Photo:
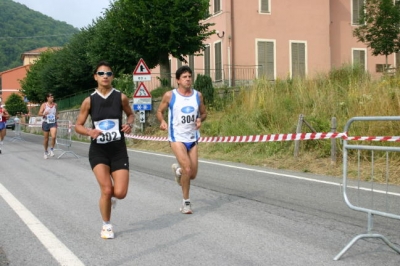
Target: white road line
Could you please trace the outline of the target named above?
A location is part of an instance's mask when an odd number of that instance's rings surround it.
[[[208,161],[199,160],[199,162],[221,166],[238,169],[254,172],[263,173],[273,175],[286,177],[296,179],[312,182],[338,186],[342,187],[342,183],[337,182],[339,183],[334,182],[326,181],[310,178],[303,177],[294,175],[278,173],[276,172],[262,170],[258,170],[250,168],[235,166],[221,163],[217,163]],[[363,187],[351,186],[347,186],[347,188],[363,190],[364,191],[372,191],[376,193],[385,194],[396,196],[400,196],[400,193],[391,192],[387,192],[387,191],[368,188]],[[128,149],[134,152],[155,155],[165,157],[175,158],[175,156],[171,155],[165,155],[156,153],[134,150]]]
[[[0,195],[9,205],[17,214],[28,227],[32,231],[45,247],[48,251],[61,265],[76,266],[84,265],[58,238],[45,226],[27,209],[0,183]]]

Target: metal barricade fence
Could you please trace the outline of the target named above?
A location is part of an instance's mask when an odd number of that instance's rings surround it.
[[[61,150],[63,152],[56,158],[58,159],[64,155],[65,154],[70,153],[76,157],[79,158],[77,154],[70,150],[70,148],[72,145],[71,135],[72,127],[72,123],[68,120],[58,120],[57,123],[57,131],[56,142],[57,150]]]
[[[11,140],[13,142],[17,140],[23,140],[22,136],[21,135],[21,126],[20,119],[16,117],[14,120],[15,121],[14,136]]]
[[[393,142],[379,142],[379,145],[372,141],[368,140],[366,141],[361,137],[352,138],[347,135],[347,139],[343,140],[343,192],[344,200],[348,207],[356,211],[367,213],[367,232],[356,236],[338,253],[334,260],[339,260],[344,253],[349,250],[351,246],[361,239],[368,238],[375,238],[380,239],[396,252],[400,254],[400,248],[395,245],[386,237],[379,233],[373,232],[373,228],[374,216],[400,220],[400,198],[399,187],[392,184],[396,183],[398,176],[395,167],[389,167],[396,159],[400,158],[400,144],[397,142],[396,146]],[[386,115],[381,117],[356,117],[349,119],[345,126],[344,131],[349,134],[350,129],[354,130],[356,125],[350,128],[357,121],[357,125],[370,123],[380,126],[376,128],[385,128],[381,125],[387,124],[391,121],[395,122],[400,120],[400,116],[390,117]],[[357,175],[357,180],[351,180],[348,176],[351,171]],[[348,167],[352,164],[357,167],[357,172],[353,171]],[[362,145],[358,144],[353,143],[362,143]],[[392,145],[387,144],[392,143]]]

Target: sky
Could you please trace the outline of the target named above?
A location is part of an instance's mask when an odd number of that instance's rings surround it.
[[[109,8],[111,0],[13,0],[13,1],[24,5],[31,9],[53,18],[53,19],[65,22],[77,28],[85,27],[92,24],[92,20],[94,20],[98,17],[102,17],[105,9]]]

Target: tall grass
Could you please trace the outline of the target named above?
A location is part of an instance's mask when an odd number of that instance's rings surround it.
[[[277,80],[273,82],[261,79],[255,80],[253,86],[240,88],[240,92],[231,101],[223,103],[223,111],[209,110],[209,119],[202,127],[202,136],[234,136],[295,133],[299,116],[303,115],[305,120],[318,132],[330,132],[332,116],[336,118],[338,123],[337,132],[342,132],[349,118],[361,116],[399,116],[400,94],[400,75],[386,76],[378,80],[373,80],[366,72],[359,68],[350,66],[344,66],[339,69],[335,69],[314,79],[297,79]],[[252,156],[283,156],[293,152],[294,142],[270,142],[269,143],[233,144],[213,144],[209,147],[213,152],[221,151],[226,153],[238,151],[242,154],[252,154]],[[386,136],[398,135],[400,128],[399,123],[361,123],[356,125],[350,135],[375,136],[381,136],[383,131]],[[330,156],[330,141],[302,141],[302,151],[312,151],[315,156],[325,158]],[[302,132],[311,132],[310,128],[304,127]],[[216,101],[225,100],[215,97]],[[222,105],[217,102],[216,105]]]
[[[368,116],[398,116],[400,108],[400,75],[385,76],[380,79],[372,79],[363,69],[350,66],[344,66],[326,73],[322,73],[313,79],[284,79],[273,82],[261,79],[255,80],[252,86],[237,88],[223,88],[216,92],[212,106],[207,106],[208,112],[208,119],[202,124],[201,131],[202,136],[242,136],[295,133],[300,113],[317,132],[330,132],[332,116],[336,118],[337,122],[336,132],[343,132],[346,123],[351,117]],[[342,161],[341,140],[336,139],[338,149],[337,154],[337,163],[332,165],[331,156],[331,140],[306,140],[300,142],[299,157],[294,157],[294,141],[254,143],[202,143],[198,153],[202,158],[217,159],[256,165],[329,175],[338,176],[342,174]],[[398,136],[400,131],[400,122],[385,122],[363,123],[353,123],[349,136]],[[155,143],[139,140],[134,142],[136,148],[152,149],[170,152],[169,143]],[[391,169],[400,173],[400,155],[391,155]],[[356,159],[350,157],[357,154],[349,154],[350,168],[353,176],[357,176],[357,164]],[[381,143],[373,142],[372,145],[385,145],[398,146],[400,143]],[[370,156],[362,156],[363,162],[371,161]],[[308,127],[302,126],[302,132],[312,132]],[[154,128],[153,134],[166,134]],[[376,162],[384,161],[384,156],[375,158]],[[386,169],[383,163],[374,170]],[[394,182],[400,184],[400,178]]]

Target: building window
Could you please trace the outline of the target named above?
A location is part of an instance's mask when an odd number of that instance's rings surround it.
[[[364,11],[364,0],[352,0],[352,24],[355,25],[360,25],[360,20]]]
[[[214,47],[215,55],[215,81],[222,81],[222,53],[221,42],[217,42],[219,43],[215,43]]]
[[[305,78],[306,76],[306,44],[301,42],[292,42],[291,45],[291,72],[292,78],[298,77],[299,78]]]
[[[194,55],[189,55],[189,63],[188,61],[189,66],[192,70],[193,72],[195,67],[194,64]]]
[[[222,11],[221,6],[221,0],[214,0],[214,13],[218,13]]]
[[[209,76],[210,76],[210,67],[211,69],[210,61],[211,57],[210,59],[210,47],[208,44],[205,48],[204,53],[204,75]]]
[[[352,54],[353,58],[352,58],[354,67],[355,66],[359,66],[362,69],[366,70],[366,49],[353,49]]]
[[[270,13],[270,0],[259,0],[260,7],[259,11],[260,9],[260,13]]]
[[[275,43],[272,41],[258,41],[257,44],[257,54],[258,74],[258,78],[264,78],[268,80],[275,80]]]
[[[181,67],[182,65],[182,61],[178,59],[177,60],[177,69]]]

